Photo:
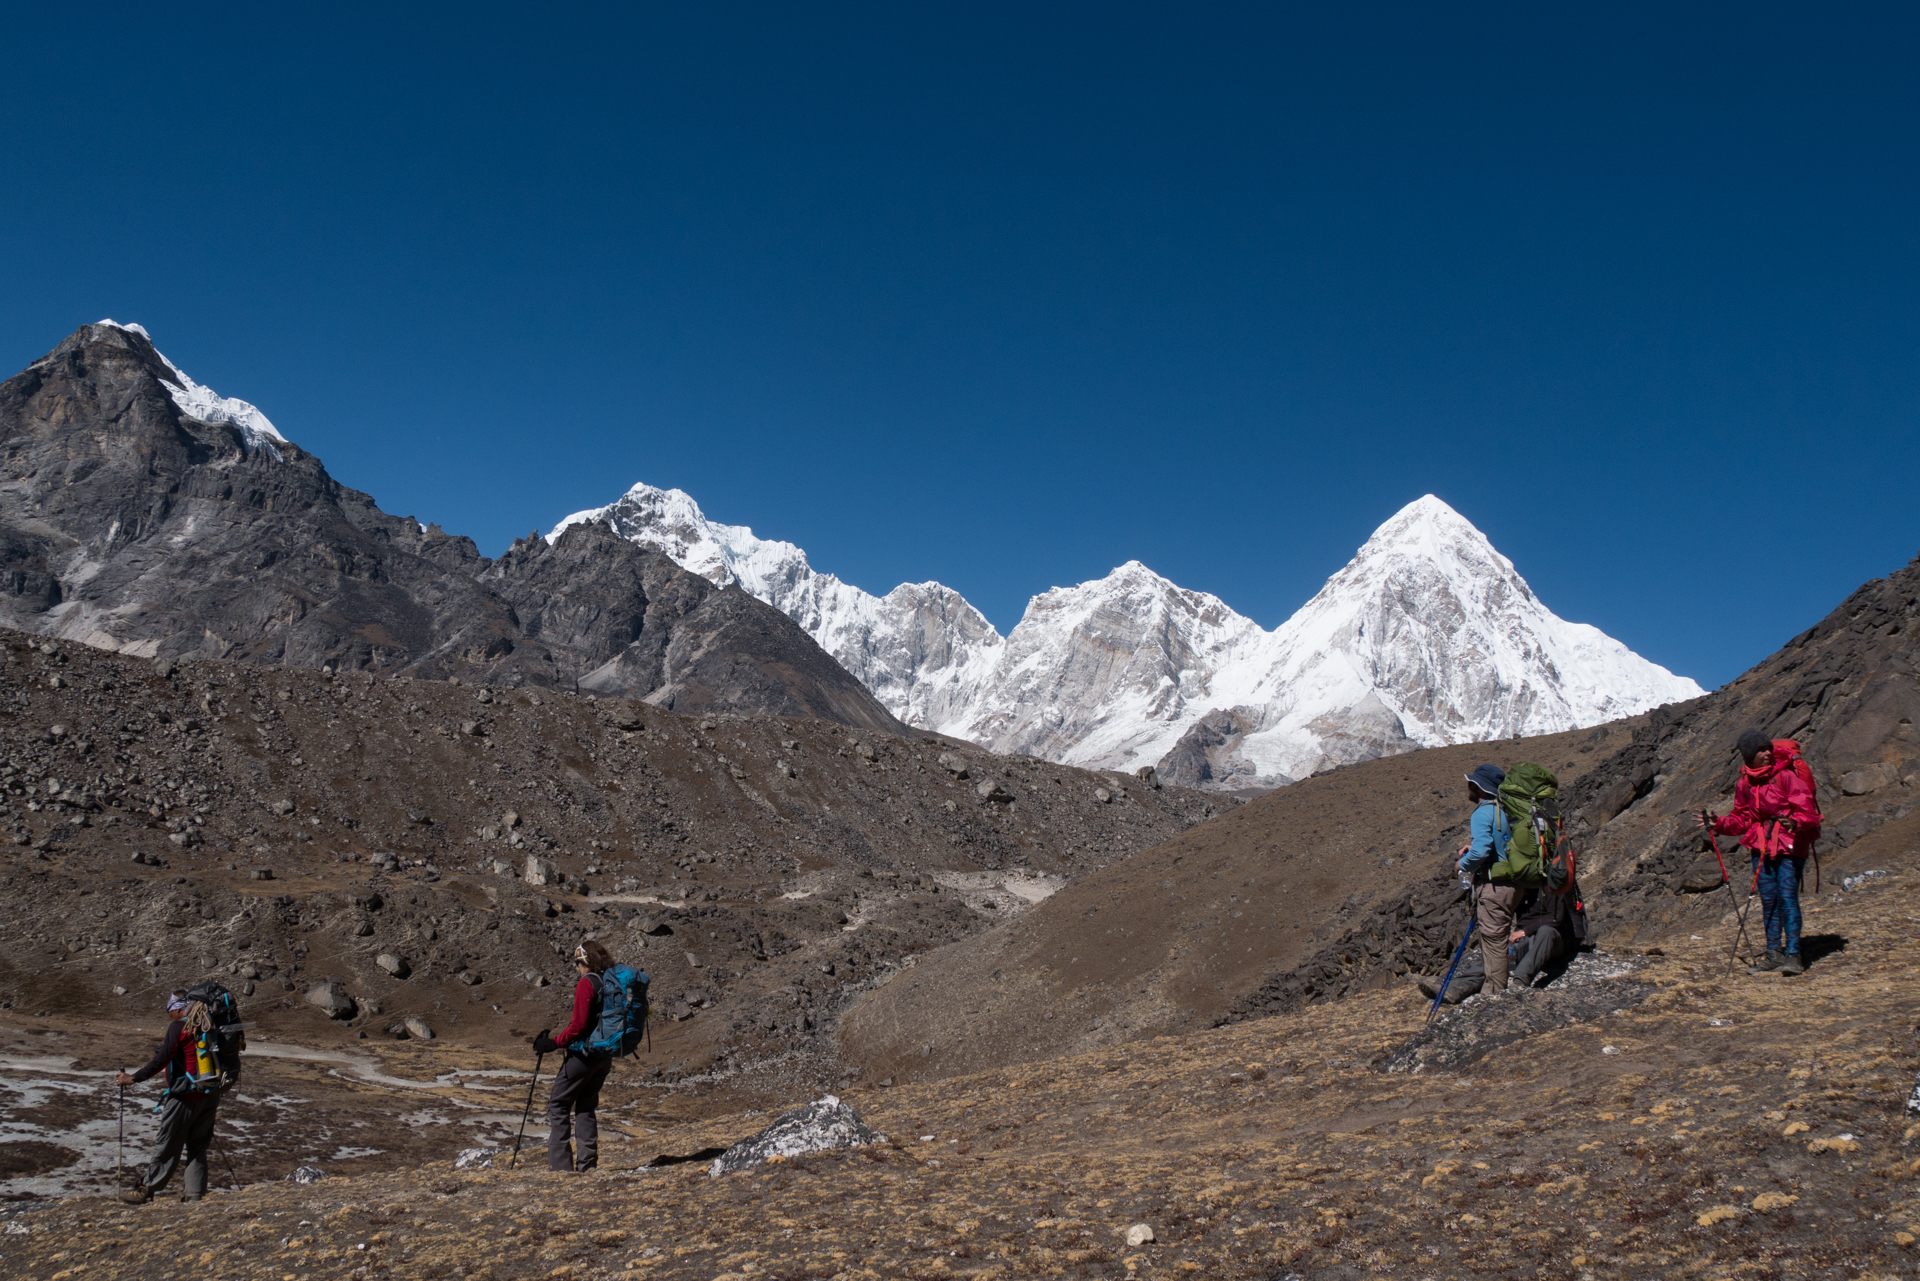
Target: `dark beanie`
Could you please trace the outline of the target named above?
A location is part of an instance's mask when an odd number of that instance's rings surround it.
[[[1745,762],[1751,766],[1760,752],[1771,750],[1773,742],[1759,731],[1750,729],[1740,736],[1737,747]]]

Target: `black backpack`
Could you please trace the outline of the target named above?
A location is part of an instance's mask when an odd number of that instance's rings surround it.
[[[241,1072],[241,1053],[245,1048],[244,1031],[237,1004],[232,994],[216,981],[208,978],[185,992],[188,1002],[199,1002],[207,1006],[212,1020],[212,1029],[204,1039],[218,1073],[210,1080],[190,1070],[190,1076],[197,1076],[192,1089],[217,1091],[229,1089],[238,1083]]]

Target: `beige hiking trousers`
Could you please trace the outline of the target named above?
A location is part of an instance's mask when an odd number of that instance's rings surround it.
[[[1517,905],[1523,893],[1520,888],[1489,883],[1480,888],[1477,904],[1477,923],[1485,969],[1485,991],[1504,992],[1508,985],[1509,956],[1507,951],[1509,936],[1514,926]]]

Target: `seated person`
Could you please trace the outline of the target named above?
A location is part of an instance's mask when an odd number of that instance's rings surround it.
[[[1542,984],[1553,976],[1549,972],[1552,967],[1571,958],[1586,939],[1588,932],[1584,903],[1576,881],[1567,894],[1555,894],[1543,889],[1530,890],[1522,901],[1509,942],[1509,954],[1514,958],[1513,979],[1524,987]]]

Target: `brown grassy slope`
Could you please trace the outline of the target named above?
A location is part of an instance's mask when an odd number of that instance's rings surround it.
[[[1382,1074],[1364,1066],[1407,1041],[1420,1017],[1397,993],[1378,991],[1268,1019],[939,1082],[847,1096],[892,1142],[882,1150],[808,1158],[714,1181],[696,1164],[622,1174],[645,1161],[746,1137],[767,1117],[725,1117],[621,1141],[603,1172],[581,1177],[429,1170],[221,1194],[197,1206],[69,1202],[19,1215],[5,1240],[11,1277],[118,1275],[212,1281],[274,1274],[305,1277],[783,1279],[1198,1277],[1254,1281],[1290,1274],[1340,1281],[1379,1276],[1519,1278],[1909,1276],[1920,1226],[1919,1130],[1900,1110],[1920,1062],[1910,971],[1920,900],[1920,818],[1880,828],[1870,855],[1908,859],[1881,887],[1846,899],[1847,951],[1800,981],[1723,979],[1717,943],[1677,939],[1639,973],[1651,996],[1510,1046],[1463,1074]],[[1157,1241],[1129,1250],[1124,1231],[1145,1222]],[[1840,907],[1820,904],[1817,929]]]
[[[145,1019],[155,993],[210,972],[255,986],[245,1003],[271,1035],[333,1044],[417,1013],[442,1037],[517,1049],[564,1005],[526,976],[571,977],[564,957],[590,933],[655,976],[657,1060],[669,1079],[781,1059],[784,1073],[835,1074],[821,1035],[837,1005],[909,956],[986,927],[1001,912],[921,882],[928,873],[1075,874],[1164,839],[1233,802],[975,749],[864,733],[816,720],[685,718],[636,702],[206,662],[163,668],[80,646],[0,633],[0,1011],[65,1020]],[[381,1012],[334,1024],[303,1001],[309,984],[331,975]],[[531,852],[558,864],[567,885],[532,886],[515,874]],[[964,755],[975,777],[958,782],[935,759],[943,751]],[[408,959],[410,975],[395,979],[375,964],[388,951]],[[404,865],[387,872],[369,861],[376,850],[396,851]],[[1011,802],[981,798],[980,781],[996,782]],[[140,851],[165,865],[133,864]]]
[[[1571,783],[1631,737],[1634,721],[1527,740],[1436,749],[1358,764],[1279,790],[1119,864],[1086,876],[1018,920],[944,949],[856,1002],[841,1021],[841,1051],[875,1074],[923,1080],[1044,1058],[1215,1022],[1269,973],[1294,969],[1411,882],[1444,890],[1453,883],[1450,855],[1464,839],[1464,774],[1483,761],[1540,760]]]
[[[1720,692],[1582,734],[1423,752],[1368,763],[1284,789],[1122,865],[1088,877],[1029,917],[948,949],[912,975],[864,997],[842,1021],[842,1043],[850,1057],[920,1079],[1112,1043],[1199,1020],[1254,1017],[1357,994],[1412,971],[1438,972],[1466,922],[1466,906],[1448,884],[1441,854],[1459,843],[1460,774],[1479,760],[1536,760],[1557,770],[1582,856],[1581,883],[1602,934],[1646,943],[1712,928],[1728,908],[1716,867],[1689,818],[1702,805],[1727,811],[1737,764],[1731,745],[1748,726],[1800,739],[1815,772],[1826,823],[1823,889],[1862,864],[1859,837],[1911,811],[1920,751],[1913,724],[1920,698],[1920,561],[1856,591],[1827,618]],[[1728,858],[1743,893],[1749,877],[1743,858]]]

